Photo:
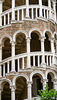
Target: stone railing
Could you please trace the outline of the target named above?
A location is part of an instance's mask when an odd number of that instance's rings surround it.
[[[31,62],[30,63],[29,66],[30,64],[30,68],[38,68],[39,67],[40,68],[43,61],[42,62],[43,58],[42,58],[44,55],[44,62],[46,65],[46,67],[52,67],[53,64],[57,65],[56,59],[57,61],[57,55],[56,57],[53,53],[49,52],[45,52],[43,55],[41,52],[30,52],[29,57],[30,57],[30,61],[28,62],[28,54],[26,53],[21,54],[14,56],[15,70],[15,72],[18,72],[23,70],[27,70],[28,67],[27,66],[28,64],[27,63]],[[10,73],[12,70],[12,57],[8,57],[10,58],[7,58],[1,61],[3,62],[0,62],[0,69],[1,67],[0,71],[0,75],[4,77],[5,77],[5,75]]]
[[[34,19],[38,19],[38,18],[50,19],[54,21],[56,21],[56,12],[53,9],[50,9],[49,7],[46,6],[42,6],[42,7],[40,5],[29,5],[27,9],[27,6],[25,5],[24,6],[19,6],[14,8],[14,9],[10,9],[5,11],[0,14],[1,15],[1,19],[2,21],[0,21],[1,24],[0,24],[1,26],[9,25],[13,19],[17,21],[23,21],[24,19],[26,19],[27,13],[29,15],[29,19],[31,19],[32,20],[33,19],[34,20]],[[12,15],[14,18],[12,18]],[[27,12],[27,11],[29,11]],[[28,10],[27,10],[28,9]],[[14,15],[13,15],[14,14]]]

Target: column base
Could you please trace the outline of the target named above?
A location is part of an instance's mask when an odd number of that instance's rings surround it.
[[[31,67],[27,67],[27,69],[31,69]]]
[[[11,20],[11,23],[15,23],[15,20]]]
[[[56,67],[55,64],[50,65],[53,67]]]
[[[10,74],[16,74],[16,71],[11,70]]]
[[[25,17],[24,20],[30,20],[30,17]]]
[[[46,63],[41,63],[41,65],[39,66],[46,68],[46,66],[47,68]]]

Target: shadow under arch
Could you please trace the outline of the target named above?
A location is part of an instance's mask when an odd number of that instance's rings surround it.
[[[9,38],[8,37],[4,37],[2,40],[2,46],[3,44],[2,51],[2,59],[5,59],[11,56],[11,43],[9,42],[11,42]]]
[[[36,31],[34,31],[31,33],[31,37],[30,46],[30,51],[33,52],[37,51],[41,51],[41,43],[39,39],[40,37],[40,33]]]
[[[2,80],[0,84],[2,91],[1,96],[1,100],[11,100],[11,91],[10,86],[12,86],[12,84],[10,80],[9,79],[5,79],[3,80]]]

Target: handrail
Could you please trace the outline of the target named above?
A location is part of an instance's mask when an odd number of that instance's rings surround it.
[[[19,54],[14,56],[13,58],[11,57],[5,59],[0,62],[1,67],[3,67],[3,71],[4,70],[2,75],[5,76],[7,72],[8,73],[11,71],[10,68],[12,69],[12,61],[14,58],[14,63],[16,63],[15,67],[16,69],[17,67],[16,72],[19,72],[21,70],[27,69],[27,66],[29,62],[30,62],[31,69],[32,68],[37,68],[41,66],[43,58],[42,60],[43,55],[45,60],[46,66],[48,66],[52,67],[53,61],[55,65],[57,65],[56,58],[57,60],[57,55],[56,55],[51,52],[43,52],[45,53],[39,52],[30,52],[29,55],[26,53]],[[5,69],[7,66],[7,71],[5,74]],[[30,61],[28,59],[30,56]],[[2,73],[2,68],[1,71]],[[55,62],[54,60],[55,58]],[[28,58],[28,56],[29,56],[29,57]]]
[[[12,12],[12,8],[9,9],[1,13],[1,17],[2,16],[11,12]]]
[[[21,54],[15,55],[14,58],[15,59],[26,57],[27,57],[27,53],[23,53]],[[30,56],[36,55],[34,56],[39,55],[43,55],[43,53],[41,52],[30,52]],[[12,57],[9,57],[1,61],[1,64],[3,64],[7,62],[12,60]],[[54,54],[51,52],[44,52],[44,55],[51,56]],[[57,54],[55,54],[55,57],[57,57]]]
[[[12,60],[12,57],[9,57],[1,61],[0,65],[1,63],[1,65],[8,62]]]

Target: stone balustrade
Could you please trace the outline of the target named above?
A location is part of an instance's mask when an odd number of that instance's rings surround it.
[[[42,68],[40,67],[44,68],[43,67],[42,65],[41,67],[43,54],[41,52],[30,52],[30,56],[29,57],[30,57],[30,61],[29,62],[28,61],[27,57],[28,59],[28,54],[26,53],[21,54],[17,55],[14,56],[15,69],[14,67],[16,73],[17,72],[24,70],[27,70],[28,67],[27,66],[28,64],[26,63],[29,63],[30,62],[30,66],[31,70],[33,68]],[[1,76],[4,77],[11,72],[12,72],[12,57],[8,57],[10,58],[7,58],[1,61],[0,66],[1,71],[0,72],[0,78]],[[50,68],[54,67],[51,65],[57,64],[56,63],[57,62],[54,62],[54,64],[53,63],[53,55],[55,58],[55,60],[56,61],[57,57],[56,55],[55,57],[54,55],[50,52],[46,52],[45,54],[44,52],[44,56],[46,67],[52,67]]]
[[[44,5],[42,5],[41,3],[35,5],[30,5],[28,4],[28,5],[22,5],[22,6],[15,7],[15,6],[10,9],[9,9],[3,12],[1,11],[1,13],[0,13],[0,19],[2,20],[0,21],[0,26],[5,26],[5,25],[8,25],[11,24],[13,21],[17,21],[18,22],[18,21],[22,21],[25,20],[28,17],[30,20],[34,20],[40,18],[44,19],[45,21],[46,19],[51,20],[53,21],[56,22],[56,11],[54,6],[54,9],[51,8],[49,6],[44,6]],[[14,3],[14,1],[12,3]],[[2,5],[2,3],[0,5]],[[55,5],[54,5],[55,6]],[[28,20],[28,19],[27,20]]]

